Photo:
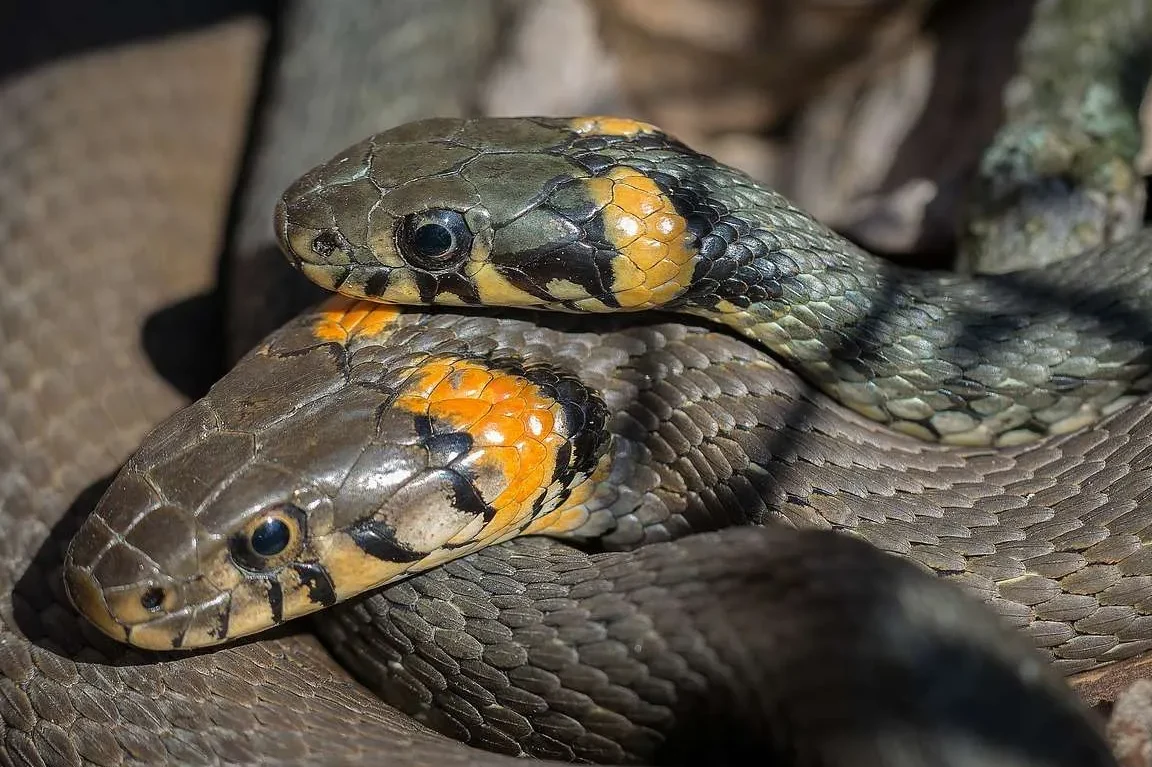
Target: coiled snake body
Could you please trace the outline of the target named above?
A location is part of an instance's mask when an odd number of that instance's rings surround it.
[[[663,349],[673,331],[657,326],[588,335],[477,318],[442,318],[338,298],[264,342],[198,404],[154,432],[75,540],[67,566],[70,592],[80,609],[112,636],[148,647],[196,647],[251,633],[522,533],[601,537],[619,547],[740,520],[850,529],[975,590],[1034,638],[1067,674],[1136,655],[1148,647],[1143,498],[1152,482],[1142,430],[1147,402],[1123,406],[1147,373],[1146,338],[1132,319],[1147,315],[1140,236],[1034,278],[917,277],[879,266],[774,195],[640,123],[605,118],[427,121],[380,134],[343,153],[293,185],[276,215],[283,245],[309,277],[353,296],[455,304],[482,303],[585,311],[669,307],[720,318],[798,365],[815,382],[869,417],[912,433],[908,437],[822,402],[816,394],[792,388],[797,409],[782,416],[770,358],[703,330]],[[438,668],[462,720],[497,744],[520,725],[503,701],[483,713],[486,653],[463,612],[443,652],[409,660]],[[371,669],[371,622],[405,619],[360,607],[326,631],[344,656]],[[595,683],[578,689],[592,710],[604,705]],[[999,448],[926,445],[923,437]],[[1041,295],[1018,290],[1030,280],[1044,285]],[[780,656],[776,638],[756,655]],[[435,675],[415,681],[435,692]],[[634,714],[651,699],[622,706]],[[599,665],[575,656],[574,668]]]
[[[767,720],[793,739],[780,745],[771,726],[758,742],[797,757],[817,753],[825,763],[889,763],[902,757],[933,763],[1106,763],[1107,757],[1033,659],[1002,640],[995,627],[952,595],[862,547],[770,531],[735,530],[624,555],[589,557],[546,541],[512,542],[345,607],[319,626],[348,657],[373,673],[396,675],[398,652],[411,692],[446,705],[445,729],[467,730],[473,742],[507,750],[616,759],[650,755],[677,718],[744,733]],[[991,540],[971,536],[984,553],[965,580],[981,588],[1018,565],[1039,513],[1057,526],[1087,531],[1063,566],[1085,559],[1106,582],[1051,587],[1063,574],[1049,568],[1027,600],[1002,602],[1041,637],[1056,636],[1066,656],[1078,649],[1062,640],[1091,623],[1071,614],[1068,596],[1089,590],[1092,602],[1073,605],[1119,634],[1091,634],[1133,653],[1141,619],[1129,602],[1109,614],[1107,588],[1140,576],[1118,570],[1116,553],[1092,548],[1109,524],[1120,506],[1141,496],[1141,404],[1076,437],[1008,453],[959,452],[913,443],[840,411],[778,370],[759,352],[722,336],[670,325],[585,333],[487,320],[400,315],[387,322],[366,307],[338,303],[297,321],[251,357],[217,391],[239,419],[221,431],[207,417],[198,436],[177,436],[178,426],[215,411],[211,398],[160,429],[134,470],[167,467],[165,490],[197,487],[206,443],[237,446],[274,424],[246,419],[279,411],[291,421],[304,415],[285,372],[315,365],[304,379],[345,382],[336,398],[374,388],[373,374],[400,342],[483,360],[539,350],[588,372],[613,412],[614,450],[636,464],[632,488],[643,488],[635,517],[617,519],[618,546],[678,535],[713,510],[732,509],[730,496],[708,494],[709,467],[729,464],[752,514],[821,525],[830,514],[886,547],[937,557],[958,519],[996,530]],[[45,559],[26,566],[29,536],[37,538],[59,498],[49,496],[28,536],[14,523],[4,543],[12,582],[24,575],[3,618],[5,756],[17,762],[110,763],[121,761],[326,763],[386,758],[393,763],[504,763],[500,758],[453,746],[381,707],[330,667],[307,637],[277,637],[208,654],[160,661],[79,631],[42,588],[55,561],[50,537]],[[179,562],[182,549],[153,550],[150,523],[170,534],[187,522],[171,505],[159,515],[121,495],[109,499],[103,520],[131,546],[146,547],[168,567]],[[114,387],[73,418],[132,441],[130,407],[136,391]],[[95,325],[52,311],[74,347],[104,362],[131,354],[102,355],[103,344],[131,337],[131,328]],[[837,594],[807,627],[789,609],[766,621],[763,604],[821,603],[821,579],[831,570],[861,587]],[[720,691],[727,705],[707,716],[667,690],[679,674],[693,691],[701,679],[747,681]],[[852,680],[851,670],[888,656],[893,673],[864,679],[834,710],[826,697],[810,693],[813,680]],[[123,577],[139,608],[166,606],[139,583],[139,561],[112,555],[100,577]],[[912,689],[950,688],[956,696],[901,698],[891,688],[910,668],[927,674]],[[496,369],[570,398],[581,393],[555,380],[506,364]],[[719,430],[698,443],[684,412],[711,414]],[[18,286],[52,244],[18,250],[28,266],[14,273]],[[288,428],[284,436],[300,451],[325,439]],[[143,303],[151,296],[130,269],[118,279]],[[258,494],[286,490],[283,472],[250,486]],[[992,719],[973,709],[991,694],[1006,708]],[[71,275],[77,295],[103,283],[81,271]],[[1030,505],[1057,480],[1079,480],[1041,498],[1041,511]],[[33,444],[23,469],[43,477]],[[400,641],[392,650],[380,645],[374,625]],[[341,365],[361,355],[354,387]],[[92,461],[81,449],[68,469],[82,471]],[[117,229],[110,251],[132,257]],[[147,200],[130,218],[137,230],[146,222]],[[5,483],[5,500],[22,497],[20,484]],[[837,631],[876,640],[845,645]],[[663,655],[653,649],[662,636],[676,639]],[[600,349],[600,362],[579,362],[590,347]],[[672,754],[691,759],[692,752],[672,739]],[[271,586],[257,595],[271,617]],[[19,400],[10,400],[12,424],[20,425]],[[750,432],[741,443],[727,438],[733,428]],[[923,542],[925,523],[935,525],[936,540]],[[266,452],[242,464],[258,472]],[[713,748],[699,757],[722,761],[725,752]],[[837,503],[836,488],[862,502]],[[1103,511],[1085,523],[1084,503]],[[903,466],[905,474],[874,472],[883,466]],[[117,198],[98,194],[86,201],[113,204]],[[908,651],[927,635],[924,656]],[[1116,479],[1110,466],[1136,467]],[[561,416],[557,436],[575,424]],[[637,714],[631,725],[610,713]],[[735,556],[718,560],[718,546]]]

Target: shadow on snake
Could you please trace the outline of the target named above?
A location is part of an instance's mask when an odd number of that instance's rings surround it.
[[[919,726],[969,732],[984,742],[994,742],[1009,749],[1030,741],[1029,754],[1043,738],[1022,738],[1018,728],[1009,728],[1001,717],[977,704],[982,700],[1012,701],[1026,696],[1014,670],[1001,659],[963,643],[952,644],[938,642],[918,667],[925,673],[924,689],[932,688],[930,677],[941,669],[980,668],[978,688],[966,699],[962,687],[949,686],[952,693],[939,709],[926,700],[912,710],[898,712],[901,721],[916,721]],[[112,478],[106,477],[86,488],[76,499],[16,585],[12,595],[17,624],[30,640],[47,651],[79,660],[87,644],[117,648],[108,653],[116,665],[155,664],[204,653],[212,650],[157,654],[124,648],[86,626],[70,648],[44,639],[41,621],[51,619],[51,606],[73,611],[58,582],[62,552],[57,541],[68,539],[101,496]],[[193,365],[195,359],[213,359],[208,355],[187,356],[172,349],[211,349],[215,325],[202,321],[220,302],[211,294],[182,301],[150,316],[141,332],[141,342],[157,371],[188,396],[200,396],[219,369]],[[754,753],[762,722],[750,721],[751,713],[761,710],[754,702],[739,709],[748,715],[734,721],[729,710],[705,699],[681,701],[674,718],[705,724],[710,733],[724,732],[736,753]],[[673,731],[655,754],[657,761],[682,760],[690,754],[717,756],[714,741],[698,742],[691,733]],[[781,429],[760,446],[763,457],[802,454],[803,429]],[[1057,306],[1072,296],[1038,295],[1026,279],[1005,280],[1005,284],[1020,292],[1021,300],[1035,307]],[[886,321],[889,301],[879,300],[870,316],[845,343],[856,343]],[[595,318],[606,327],[653,325],[668,321],[668,317],[654,313],[640,316]],[[785,424],[803,424],[821,403],[811,399],[796,399],[781,419]],[[508,312],[508,316],[531,317],[536,322],[557,328],[571,327],[571,319],[562,315]],[[885,619],[884,597],[877,593],[863,609],[878,627]],[[862,729],[873,727],[898,713],[881,710],[854,724]],[[307,630],[307,623],[283,625],[274,635],[283,636]],[[1141,340],[1147,337],[1131,331],[1146,324],[1133,317],[1125,319],[1130,335]],[[642,358],[631,365],[638,374],[659,377],[658,369],[644,370]],[[764,519],[723,520],[729,524],[762,523]],[[756,675],[756,664],[749,659],[747,674]],[[974,315],[965,320],[978,324],[985,319]],[[352,605],[371,598],[371,593],[352,601]],[[44,594],[45,581],[53,582],[50,592]],[[990,687],[1002,688],[988,698]],[[487,314],[482,309],[462,313]]]

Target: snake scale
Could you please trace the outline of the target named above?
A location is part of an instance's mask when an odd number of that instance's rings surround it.
[[[390,762],[403,763],[451,762],[490,763],[502,761],[446,742],[407,722],[369,698],[362,689],[348,683],[304,636],[283,636],[206,655],[193,655],[157,663],[141,655],[123,655],[123,650],[87,631],[77,635],[73,618],[51,604],[62,595],[37,595],[35,584],[51,579],[41,569],[52,569],[59,550],[50,545],[39,565],[29,570],[21,563],[21,548],[27,541],[9,540],[13,575],[23,574],[17,600],[31,600],[32,611],[19,602],[11,620],[6,612],[5,660],[6,708],[4,713],[6,754],[17,761],[80,762],[112,763],[121,760],[194,762],[271,760],[283,763],[314,761],[324,763],[388,752]],[[448,567],[385,592],[383,608],[379,598],[360,603],[326,631],[344,633],[344,646],[355,652],[356,639],[352,634],[373,622],[397,618],[386,605],[418,607],[422,598],[440,606],[441,612],[410,612],[396,620],[417,638],[433,623],[451,617],[451,610],[443,606],[456,600],[458,614],[464,620],[482,620],[474,614],[475,584],[492,585],[485,577],[503,577],[522,584],[538,583],[543,574],[558,568],[589,574],[583,582],[595,582],[597,572],[618,580],[629,568],[635,572],[676,570],[668,567],[668,558],[689,564],[679,577],[685,580],[679,591],[675,577],[661,584],[669,595],[662,598],[649,592],[631,601],[627,589],[621,590],[617,610],[645,608],[645,599],[657,599],[649,614],[669,622],[656,627],[671,636],[683,631],[691,615],[704,615],[700,625],[705,647],[733,647],[732,635],[709,636],[707,632],[737,629],[743,639],[751,627],[724,621],[737,614],[749,577],[746,567],[773,566],[796,574],[796,581],[786,583],[788,593],[804,594],[804,584],[819,583],[818,577],[808,577],[810,568],[822,569],[817,557],[805,556],[808,538],[783,531],[733,531],[674,545],[648,547],[649,552],[636,560],[613,554],[589,564],[579,553],[543,542],[523,542]],[[1022,728],[1008,732],[987,721],[966,722],[958,711],[937,711],[917,700],[917,707],[947,717],[946,723],[955,730],[962,721],[970,730],[942,738],[944,751],[934,763],[986,763],[997,757],[1003,763],[1042,760],[1046,763],[1105,763],[1103,754],[1074,718],[1075,707],[1064,702],[1056,688],[1045,689],[1044,673],[1031,670],[1041,678],[1028,689],[1018,689],[1019,670],[1032,668],[1029,655],[1017,655],[1010,642],[1004,649],[995,646],[1001,637],[982,616],[959,602],[953,615],[938,606],[953,599],[949,590],[932,585],[933,581],[915,578],[909,569],[884,560],[871,560],[865,549],[843,541],[843,563],[834,557],[827,563],[832,571],[850,572],[853,564],[864,560],[873,566],[860,575],[860,603],[879,597],[878,609],[909,613],[909,599],[897,599],[894,606],[876,595],[874,578],[891,578],[896,584],[910,583],[913,591],[922,590],[923,599],[937,608],[927,623],[943,622],[947,628],[971,641],[983,672],[998,665],[988,660],[999,658],[1005,667],[1016,666],[1006,679],[1007,686],[1000,698],[1010,708],[1015,695],[1050,695],[1050,702],[1036,707],[1034,729]],[[624,346],[642,349],[644,339],[656,346],[679,350],[679,354],[695,361],[722,342],[722,337],[673,325],[624,332],[639,333]],[[751,725],[736,715],[743,710],[753,716],[770,714],[789,702],[787,684],[771,693],[782,698],[741,700],[748,687],[732,687],[730,700],[745,703],[698,720],[723,731],[729,726]],[[748,552],[748,556],[734,558],[729,578],[742,585],[730,608],[720,587],[705,597],[713,613],[700,604],[700,593],[693,594],[692,581],[701,573],[724,580],[724,564],[716,562],[712,553],[718,544],[731,546],[734,552]],[[868,750],[869,736],[846,732],[841,747],[853,749],[846,753],[827,743],[816,751],[829,763],[890,762],[899,749],[874,754]],[[781,392],[792,386],[792,401],[816,405],[800,420],[791,419],[791,427],[801,435],[823,433],[826,402],[779,371]],[[94,429],[106,429],[99,419],[119,413],[118,427],[132,445],[132,420],[109,403],[118,401],[126,404],[142,397],[138,393],[120,391],[97,402],[96,416],[72,415],[73,423],[95,417]],[[756,683],[757,666],[748,664],[751,656],[779,655],[781,648],[770,644],[750,647],[749,657],[723,656],[712,669],[723,676],[737,669],[753,678],[751,690],[773,689]],[[790,704],[798,726],[791,753],[802,755],[822,737],[836,743],[829,730],[805,732],[804,722],[828,724],[819,715],[805,720],[802,709]],[[528,599],[558,600],[561,582],[550,591],[522,591],[504,608],[523,622]],[[535,723],[544,737],[537,746],[545,750],[552,746],[550,737],[572,727],[564,717],[551,716]],[[508,345],[520,350],[526,346],[515,333],[541,333],[537,341],[550,347],[548,333],[555,332],[578,338],[571,329],[516,331],[512,321]],[[813,672],[848,669],[861,658],[850,655],[841,667],[832,661],[836,654],[830,646]],[[453,328],[451,319],[438,336],[441,343],[452,343],[470,337],[466,327]],[[608,746],[588,736],[582,744],[586,755],[613,757]],[[861,636],[884,625],[865,610],[859,614]],[[84,318],[69,322],[59,333],[75,343],[78,330],[87,331]],[[426,669],[412,687],[428,689],[437,674]],[[309,329],[308,322],[331,321],[329,313],[303,318],[294,330]],[[749,363],[744,357],[756,354],[728,339],[737,347],[735,367]],[[59,498],[44,499],[44,515],[59,514]],[[848,428],[872,428],[876,435],[884,434],[859,418],[847,417]],[[494,329],[478,319],[473,333],[494,337]],[[864,656],[873,660],[884,654],[866,642],[862,642]],[[98,278],[87,279],[78,274],[80,292],[100,283]],[[777,396],[770,377],[760,384],[768,398]],[[946,451],[918,447],[910,452],[948,456]],[[826,627],[817,627],[815,631],[798,634],[805,637],[829,635]],[[123,284],[141,285],[139,277],[128,270]],[[763,604],[778,597],[768,580]],[[713,748],[700,756],[723,760],[724,753]],[[782,668],[795,671],[790,665],[801,660],[781,656]],[[1068,738],[1056,743],[1050,736],[1055,726]],[[96,357],[109,358],[98,344],[89,343]],[[880,632],[879,645],[892,647],[892,638]],[[922,750],[904,755],[912,759],[932,757]],[[626,620],[620,630],[626,632],[611,639],[628,642]],[[908,668],[908,657],[894,659],[898,669]],[[936,671],[940,657],[922,659]],[[766,357],[752,361],[771,372]],[[66,538],[74,522],[65,524],[59,535]],[[96,328],[91,339],[101,339],[106,328]],[[544,684],[545,676],[527,680],[528,684]],[[499,740],[499,731],[492,731],[496,746],[508,746]],[[958,680],[965,677],[962,663],[955,669]],[[32,322],[12,322],[13,327],[32,327]],[[652,748],[651,741],[636,748],[639,753]],[[65,393],[60,396],[82,402],[85,398]],[[43,540],[43,527],[34,531],[32,537]],[[795,674],[804,681],[812,682],[812,675]],[[521,698],[518,703],[533,708],[533,702]],[[522,637],[531,648],[531,631]],[[710,668],[706,658],[696,670]],[[122,339],[131,333],[114,328]],[[147,291],[139,290],[136,294],[147,301]],[[86,665],[102,659],[110,665]],[[685,605],[683,614],[674,609],[676,604]],[[739,756],[741,743],[737,742],[732,748]],[[456,710],[457,715],[467,715],[466,707]],[[84,467],[83,458],[69,464]],[[550,663],[543,650],[540,663]],[[908,742],[929,748],[912,737]],[[836,616],[844,621],[851,610]],[[793,544],[797,546],[793,555],[786,553]],[[847,708],[859,707],[850,698]],[[217,189],[204,197],[220,196]],[[789,675],[771,681],[787,682]],[[504,721],[515,729],[521,723]],[[675,358],[675,354],[663,359],[666,364]],[[425,621],[423,629],[418,616],[422,614]],[[803,439],[794,444],[803,450]],[[908,441],[895,440],[903,448]],[[30,645],[23,637],[33,635]],[[828,702],[816,700],[817,708]],[[890,586],[888,594],[900,592]],[[17,495],[17,503],[28,503]],[[90,460],[107,460],[103,455]],[[971,657],[961,651],[959,658]],[[994,757],[985,749],[994,748]],[[84,662],[76,664],[68,656]],[[114,452],[114,445],[103,446]],[[661,394],[672,396],[666,388]],[[808,711],[810,715],[828,713]]]
[[[148,2],[46,4],[40,17],[29,5],[5,5],[1,27],[6,53],[27,49],[36,25],[64,15],[82,42],[46,58],[27,57],[0,85],[4,136],[0,180],[5,298],[0,309],[0,422],[0,508],[4,521],[0,648],[2,763],[19,765],[200,764],[330,764],[372,761],[377,754],[395,752],[394,764],[511,764],[444,739],[388,707],[349,678],[310,635],[283,636],[201,657],[164,658],[101,640],[72,609],[60,585],[61,564],[68,541],[99,495],[101,478],[116,470],[148,429],[184,403],[146,354],[155,344],[175,354],[169,365],[195,367],[203,347],[165,329],[161,311],[211,287],[212,264],[264,33],[259,18],[219,22],[225,3],[182,6]],[[358,30],[368,39],[387,41],[391,29],[440,35],[452,35],[460,8],[439,4],[439,14],[423,1],[389,6],[414,15],[412,26],[346,5],[347,26],[319,27],[320,32]],[[383,46],[374,80],[379,89],[394,64]],[[462,83],[467,72],[449,68],[438,76]],[[351,69],[339,56],[327,55],[325,63]],[[170,243],[157,259],[155,244]],[[79,440],[77,427],[93,437]],[[363,734],[349,740],[348,727]]]

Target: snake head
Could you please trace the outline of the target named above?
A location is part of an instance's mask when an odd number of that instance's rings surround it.
[[[347,295],[400,304],[488,305],[575,311],[622,311],[668,305],[688,292],[698,260],[697,243],[707,223],[676,173],[691,170],[693,153],[652,126],[620,118],[489,118],[468,120],[432,119],[401,126],[366,139],[304,175],[285,192],[276,209],[275,228],[287,258],[313,282]]]
[[[573,377],[547,367],[527,365],[499,349],[475,350],[456,333],[420,324],[391,307],[339,299],[293,322],[248,356],[200,401],[157,427],[121,471],[72,542],[65,563],[66,584],[73,603],[91,622],[116,639],[149,649],[196,648],[251,634],[522,533],[596,534],[587,502],[606,461],[605,405]]]

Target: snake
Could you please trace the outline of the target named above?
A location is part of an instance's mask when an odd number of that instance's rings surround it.
[[[849,245],[778,195],[641,122],[603,118],[436,119],[404,125],[362,141],[305,175],[285,193],[275,218],[282,245],[302,273],[347,296],[292,324],[253,351],[202,400],[152,432],[76,536],[64,567],[69,592],[78,609],[110,636],[149,649],[199,648],[255,633],[526,533],[599,538],[622,545],[631,534],[659,552],[677,548],[677,532],[744,515],[755,522],[847,529],[974,589],[1050,650],[1055,668],[1071,673],[1135,655],[1148,647],[1140,615],[1144,518],[1138,428],[1146,349],[1130,319],[1145,313],[1138,238],[1037,274],[1043,298],[1029,315],[1013,280],[897,271]],[[379,300],[629,314],[664,307],[704,316],[757,341],[855,412],[838,425],[814,415],[796,446],[765,434],[780,427],[764,397],[773,367],[766,355],[750,361],[738,391],[719,369],[722,343],[713,332],[662,374],[644,373],[658,400],[601,396],[629,372],[607,331],[579,344],[609,355],[605,373],[585,347],[558,367],[574,340],[542,337],[499,341],[516,327],[487,318],[408,314]],[[507,660],[485,654],[481,609],[471,604],[456,621],[427,608],[434,647],[408,657],[409,676],[458,716],[454,723],[510,750],[532,726],[512,698],[488,700],[484,676]],[[371,658],[373,616],[403,634],[402,612],[345,619],[337,654]],[[1083,498],[1069,480],[1087,461],[1104,498],[1096,521],[1077,509]],[[596,717],[610,693],[587,680],[568,710]],[[800,481],[781,468],[806,450],[832,456],[837,445],[860,453],[806,466]],[[591,664],[577,653],[540,661],[564,690],[562,671]],[[581,759],[607,748],[599,738],[627,724],[593,721]],[[1084,286],[1086,273],[1120,273],[1074,302],[1061,285]],[[641,559],[608,559],[626,582],[662,583],[635,575]],[[1075,446],[1088,428],[1107,461]],[[560,589],[561,611],[592,612]],[[615,704],[637,720],[646,696]],[[1109,506],[1109,477],[1128,491]],[[774,635],[758,658],[780,657]],[[991,332],[1016,316],[1013,333]]]
[[[19,483],[6,508],[30,507],[41,517],[23,536],[7,540],[9,572],[25,575],[16,591],[16,610],[5,610],[5,686],[4,737],[6,758],[17,761],[60,763],[135,761],[157,762],[272,761],[279,763],[327,763],[370,758],[387,750],[393,762],[462,761],[482,764],[502,761],[448,743],[372,701],[362,688],[348,682],[305,636],[282,634],[276,638],[232,647],[209,655],[194,654],[168,658],[124,651],[118,644],[105,642],[81,627],[55,601],[62,595],[38,593],[32,584],[52,581],[46,575],[59,559],[53,543],[26,573],[29,549],[49,536],[42,520],[53,520],[59,503],[88,465],[106,463],[108,455],[88,455],[61,465],[76,464],[71,475],[56,479],[65,490],[32,505],[20,497]],[[569,573],[579,565],[574,553],[538,542],[524,542],[495,547],[492,560],[476,556],[411,580],[407,588],[427,588],[439,605],[450,602],[445,589],[464,595],[462,617],[475,620],[468,597],[476,595],[461,584],[483,582],[484,575],[467,569],[485,561],[503,561],[503,574],[522,573],[523,582],[534,583],[555,565],[547,566],[549,556],[565,558]],[[96,398],[65,393],[63,397],[96,404],[94,409],[69,412],[71,423],[87,421],[120,441],[106,446],[109,454],[130,443],[141,422],[133,421],[134,405],[151,400],[151,389],[124,389],[121,379],[96,376],[96,380],[114,382]],[[1042,748],[1051,741],[1052,723],[1042,709],[1036,715],[1046,725],[1028,732],[1005,732],[986,722],[971,725],[1016,757],[1029,758],[1014,751],[1022,741],[1036,741],[1030,756],[1038,759],[1036,747],[1050,760],[1074,758],[1079,765],[1105,759],[1095,744],[1084,743],[1087,752],[1053,753]],[[92,359],[125,359],[124,370],[135,364],[132,356],[107,355],[104,349],[128,347],[102,345],[132,336],[127,328],[98,326],[89,330],[86,317],[75,319],[67,312],[47,312],[65,321],[59,331],[36,338],[88,339]],[[774,540],[795,541],[782,531],[705,538],[696,543],[656,547],[650,555],[653,566],[672,552],[704,564],[715,561],[709,547],[734,540],[758,553]],[[899,580],[912,577],[918,588],[928,589],[934,605],[952,599],[948,590],[931,591],[933,581],[915,578],[883,559],[874,563]],[[84,61],[89,66],[110,65],[123,83],[130,72],[149,71],[137,60],[122,64],[120,56]],[[967,615],[962,601],[954,629],[965,628],[970,639],[981,632],[972,628],[985,620],[979,611]],[[93,286],[105,284],[106,275],[74,274],[77,295],[92,293]],[[152,300],[137,272],[117,272],[144,304]],[[360,627],[385,614],[370,600],[354,616]],[[391,592],[395,604],[427,605],[418,595],[405,594],[403,585]],[[868,548],[853,548],[838,539],[848,560],[871,562]],[[45,76],[59,91],[75,72],[62,68]],[[1073,741],[1082,736],[1077,722],[1062,721],[1056,726]],[[217,113],[174,113],[176,120],[198,114],[206,126],[217,127]],[[966,758],[952,747],[939,755],[936,764]],[[819,564],[816,557],[791,560],[800,572]],[[98,109],[104,108],[99,87],[89,87],[87,91]],[[72,514],[52,536],[68,535],[76,517]],[[671,630],[684,625],[674,611],[665,611]],[[423,633],[412,613],[403,621],[409,630]],[[15,94],[18,104],[37,88],[27,85]],[[627,560],[618,557],[599,561],[625,569]],[[989,627],[986,645],[997,643],[1003,638]],[[204,156],[228,155],[217,147],[205,147]],[[54,246],[50,244],[27,250],[33,258]],[[204,198],[219,197],[219,189],[208,183]],[[118,232],[112,232],[113,250],[124,248]],[[687,569],[685,587],[691,596],[692,567]],[[996,657],[1006,650],[983,647],[979,649]],[[222,53],[208,44],[208,61]],[[870,758],[856,749],[853,764]],[[832,759],[835,751],[826,746],[818,752]],[[144,91],[169,107],[156,90]],[[187,78],[203,73],[184,66]],[[22,369],[15,364],[5,367],[6,374]],[[814,582],[811,578],[798,578],[796,586]],[[554,717],[547,724],[554,728],[564,726]],[[21,348],[8,345],[6,351],[19,355]],[[71,134],[63,127],[58,134],[66,141]],[[155,419],[155,410],[144,414],[144,420]],[[522,619],[526,605],[520,604],[517,616]],[[57,451],[56,443],[48,442],[46,450]],[[81,507],[90,502],[82,496],[76,503]],[[363,610],[377,611],[365,621]],[[111,114],[128,115],[130,110],[119,109]],[[950,727],[956,727],[955,712],[951,712]],[[173,64],[184,64],[175,51]],[[1022,655],[1017,661],[1032,669]],[[22,423],[16,418],[6,418],[7,423]],[[511,605],[509,614],[517,613],[517,605]],[[33,326],[24,320],[15,327]],[[185,51],[198,47],[193,40]],[[710,335],[705,349],[715,343]],[[72,348],[84,349],[84,340]],[[967,757],[988,757],[985,752]],[[133,223],[141,223],[137,210]],[[118,309],[106,316],[119,317]],[[170,155],[174,148],[155,156]],[[672,336],[683,331],[668,329]]]

